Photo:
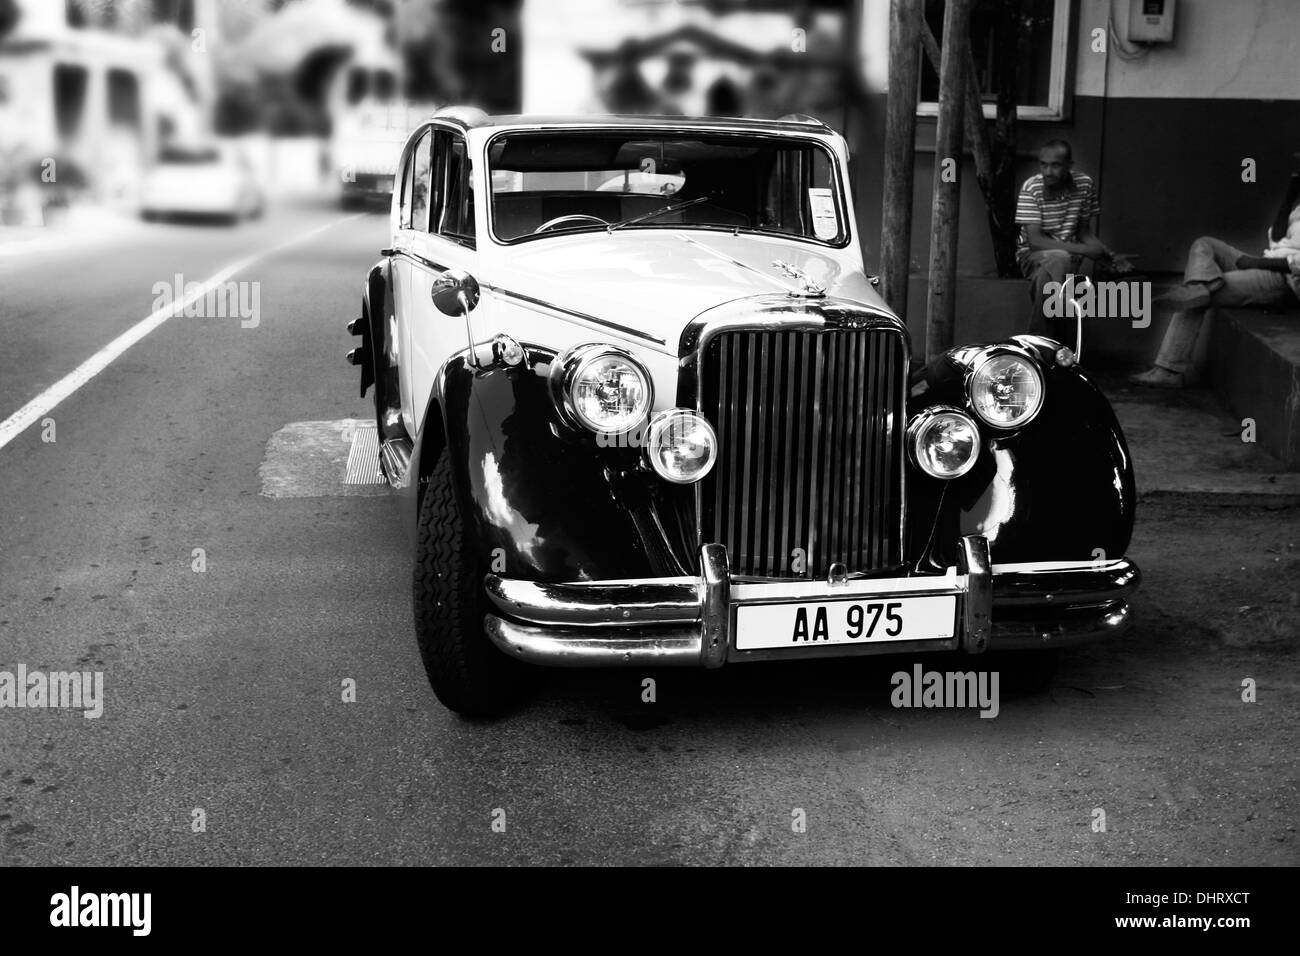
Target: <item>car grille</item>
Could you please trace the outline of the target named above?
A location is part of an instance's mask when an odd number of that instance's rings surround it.
[[[900,564],[906,347],[904,337],[889,329],[835,330],[725,331],[708,340],[701,364],[701,410],[716,427],[720,456],[712,472],[701,482],[700,517],[703,540],[727,546],[732,574],[802,578],[825,577],[833,563],[842,563],[851,574]]]

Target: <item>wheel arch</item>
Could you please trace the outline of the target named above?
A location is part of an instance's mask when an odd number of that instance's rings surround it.
[[[447,445],[447,429],[441,397],[436,392],[430,397],[425,413],[419,441],[418,455],[414,464],[414,485],[416,489],[416,506],[418,511],[430,475]]]

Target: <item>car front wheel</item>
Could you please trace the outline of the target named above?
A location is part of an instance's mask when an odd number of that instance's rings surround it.
[[[414,615],[418,645],[428,679],[438,699],[448,708],[467,717],[496,717],[518,705],[534,680],[533,668],[506,656],[489,642],[483,627],[488,601],[483,587],[484,569],[467,535],[454,486],[450,456],[444,449],[431,474],[420,507],[413,585]]]

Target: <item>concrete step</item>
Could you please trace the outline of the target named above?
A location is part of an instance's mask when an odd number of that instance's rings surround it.
[[[1212,310],[1207,353],[1210,384],[1234,415],[1242,419],[1253,418],[1256,425],[1256,440],[1262,447],[1281,461],[1288,470],[1300,471],[1300,309],[1277,312],[1221,308]]]
[[[1300,471],[1289,471],[1259,443],[1242,442],[1241,417],[1230,412],[1216,393],[1206,386],[1173,390],[1138,387],[1128,383],[1126,371],[1106,370],[1090,373],[1109,400],[1119,420],[1133,457],[1139,496],[1166,492],[1300,497]]]

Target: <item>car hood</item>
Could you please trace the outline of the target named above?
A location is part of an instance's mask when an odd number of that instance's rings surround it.
[[[888,310],[859,267],[852,266],[847,255],[821,251],[807,244],[774,238],[695,231],[628,230],[550,237],[520,244],[500,253],[502,266],[488,281],[496,289],[648,332],[674,346],[690,320],[710,308],[743,297],[801,290],[801,282],[772,264],[781,259],[824,287],[827,295],[862,302],[877,309]]]

